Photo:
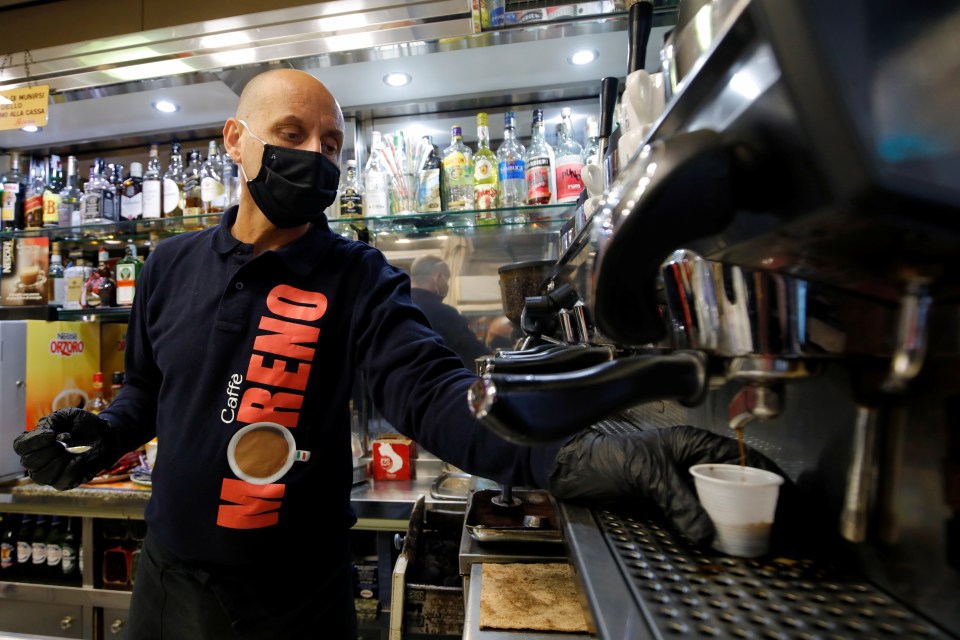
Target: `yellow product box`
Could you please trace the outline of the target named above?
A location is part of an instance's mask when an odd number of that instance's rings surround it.
[[[49,251],[49,237],[31,237],[29,238],[6,238],[0,241],[0,303],[4,306],[27,306],[48,305],[48,291],[47,278]]]
[[[127,328],[127,323],[105,323],[100,325],[100,370],[103,374],[104,380],[104,392],[107,400],[112,401],[111,386],[113,373],[125,370],[124,360],[125,354],[125,343]]]
[[[84,406],[93,393],[93,374],[101,368],[101,327],[98,323],[75,322],[48,322],[30,319],[27,324],[26,377],[26,429],[32,429],[40,418],[57,409]]]

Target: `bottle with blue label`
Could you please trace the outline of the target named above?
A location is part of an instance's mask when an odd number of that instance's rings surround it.
[[[419,172],[417,186],[418,191],[417,206],[419,212],[426,213],[439,213],[446,209],[442,187],[442,162],[439,150],[433,143],[432,136],[424,135],[420,146],[429,150]]]
[[[509,111],[504,114],[504,138],[497,150],[497,158],[499,178],[499,200],[502,211],[501,220],[508,223],[520,223],[526,221],[526,213],[520,208],[527,203],[527,188],[524,155],[526,150],[523,144],[516,138],[516,120],[514,112]]]

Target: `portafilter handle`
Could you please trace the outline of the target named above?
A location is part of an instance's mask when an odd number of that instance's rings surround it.
[[[701,401],[707,389],[707,362],[705,354],[697,352],[676,352],[665,355],[641,355],[618,359],[571,372],[551,374],[488,374],[473,384],[467,395],[473,414],[486,426],[506,440],[521,444],[543,443],[575,434],[592,424],[617,412],[644,402],[658,400],[678,400],[684,404],[693,405]]]
[[[613,347],[605,346],[568,345],[559,347],[554,350],[533,354],[529,357],[493,358],[488,361],[485,371],[490,374],[497,373],[514,373],[537,374],[558,373],[576,370],[612,360],[615,354]]]

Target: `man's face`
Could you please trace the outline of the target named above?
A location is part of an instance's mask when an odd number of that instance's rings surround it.
[[[291,75],[279,78],[263,91],[264,97],[258,100],[247,122],[251,132],[268,144],[321,153],[339,167],[344,135],[344,123],[341,110],[331,95],[308,76]],[[241,128],[240,145],[247,175],[252,178],[259,171],[263,148],[261,143]]]

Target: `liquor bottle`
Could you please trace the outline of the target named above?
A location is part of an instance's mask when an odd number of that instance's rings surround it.
[[[3,187],[2,207],[0,207],[0,229],[7,230],[22,229],[24,224],[23,213],[24,197],[26,193],[26,185],[22,183],[20,168],[20,153],[15,151],[11,153],[11,167],[4,180]]]
[[[113,186],[117,199],[115,203],[117,218],[119,221],[119,199],[123,184],[125,180],[124,172],[125,166],[121,163],[110,163],[108,166],[108,181]]]
[[[50,260],[47,277],[48,295],[48,304],[52,306],[61,307],[66,299],[66,285],[65,274],[62,262],[61,247],[60,242],[54,242],[51,249]]]
[[[601,163],[599,156],[599,123],[596,116],[589,116],[587,120],[585,138],[585,142],[582,153],[583,164],[595,164],[600,165]]]
[[[543,113],[542,109],[534,109],[532,119],[532,132],[530,144],[526,151],[525,164],[527,187],[527,204],[534,205],[548,204],[552,199],[551,180],[552,170],[551,161],[552,149],[545,139],[544,130]]]
[[[478,147],[473,156],[473,164],[474,200],[477,211],[476,220],[478,224],[495,224],[497,220],[496,209],[498,205],[498,171],[496,154],[490,149],[489,140],[489,134],[488,113],[480,112],[477,116]]]
[[[43,226],[51,228],[60,226],[60,193],[63,188],[63,181],[62,168],[60,156],[56,155],[50,155],[48,159],[48,180],[44,190],[42,198],[43,217]]]
[[[31,575],[32,563],[32,540],[34,525],[34,517],[30,514],[24,514],[21,519],[20,527],[17,532],[15,541],[16,551],[16,569],[15,571],[18,576],[27,576]]]
[[[66,293],[63,308],[73,310],[81,309],[81,298],[83,294],[85,282],[92,276],[93,268],[84,260],[81,249],[77,248],[70,251],[70,264],[64,269],[64,278],[66,282]]]
[[[581,174],[583,164],[582,147],[575,139],[573,127],[572,112],[570,108],[566,107],[561,110],[562,119],[558,131],[557,145],[555,150],[556,158],[556,171],[555,175],[556,193],[556,203],[572,203],[577,201],[583,189]]]
[[[442,161],[438,147],[433,143],[432,136],[424,135],[421,142],[421,146],[428,150],[419,170],[418,179],[418,196],[417,201],[418,211],[426,213],[439,213],[447,208],[442,186]]]
[[[200,151],[192,150],[189,155],[189,162],[183,173],[183,204],[184,228],[188,230],[194,230],[202,228],[202,221],[200,217],[202,213],[201,176],[202,161]]]
[[[36,524],[31,537],[31,575],[38,577],[42,577],[46,573],[47,559],[47,538],[49,531],[49,525],[47,516],[43,515],[37,515]]]
[[[381,217],[389,214],[389,175],[382,157],[382,140],[380,131],[373,131],[371,151],[363,172],[364,216],[369,217]]]
[[[158,219],[162,217],[162,204],[163,180],[158,152],[157,144],[151,144],[148,159],[146,170],[143,176],[141,189],[142,193],[142,219]]]
[[[90,178],[84,186],[84,194],[82,198],[81,213],[81,223],[85,225],[90,224],[100,224],[115,221],[113,217],[115,192],[111,190],[112,186],[104,175],[105,163],[102,158],[96,158],[90,169]]]
[[[84,284],[80,299],[80,308],[108,308],[116,305],[116,283],[109,265],[109,255],[105,247],[101,246],[98,253],[98,266]]]
[[[452,125],[451,130],[451,145],[443,150],[443,178],[447,191],[447,206],[450,211],[472,210],[474,206],[473,169],[473,152],[462,140],[462,128],[458,125]]]
[[[503,210],[501,216],[503,222],[517,223],[526,221],[526,213],[517,208],[527,204],[527,190],[524,157],[526,150],[523,144],[516,138],[516,118],[514,112],[509,111],[504,114],[504,140],[497,150],[500,206]]]
[[[173,142],[171,146],[170,160],[163,179],[162,212],[162,217],[175,217],[183,215],[183,194],[184,180],[181,148],[179,143]]]
[[[204,226],[212,226],[218,223],[220,215],[225,209],[226,197],[226,190],[223,175],[223,162],[220,156],[217,143],[214,139],[208,142],[208,151],[206,160],[201,164],[200,175],[201,205],[204,216]]]
[[[80,572],[79,568],[80,552],[77,538],[73,528],[74,526],[74,518],[67,517],[66,527],[61,540],[61,568],[62,574],[65,579],[74,579],[78,577]]]
[[[343,181],[340,188],[339,199],[339,207],[338,216],[341,218],[360,218],[364,216],[363,197],[363,190],[360,184],[357,173],[357,165],[355,159],[349,159],[346,163],[346,169]]]
[[[24,201],[24,228],[29,229],[36,229],[43,227],[43,194],[46,187],[46,180],[45,171],[42,165],[38,163],[31,162],[30,178],[28,184]]]
[[[76,156],[68,156],[66,181],[59,195],[60,199],[59,208],[59,221],[61,226],[78,227],[82,224],[81,220],[82,192],[79,187],[78,180],[78,162]]]
[[[132,305],[136,291],[136,284],[142,267],[142,263],[137,256],[136,246],[132,243],[128,243],[123,257],[116,264],[116,301],[118,306],[128,307]]]
[[[107,408],[108,404],[104,396],[103,386],[104,384],[103,375],[100,371],[93,373],[93,394],[84,407],[86,411],[97,414]]]
[[[103,182],[104,189],[100,203],[101,207],[101,215],[104,221],[111,222],[119,221],[119,193],[117,185],[123,183],[123,165],[119,163],[114,163],[103,167],[101,175]]]
[[[119,191],[120,196],[119,201],[120,205],[119,210],[121,220],[140,220],[143,216],[143,196],[142,192],[143,176],[143,170],[141,162],[132,162],[130,166],[130,175],[121,183]]]
[[[62,529],[63,525],[61,516],[52,516],[50,529],[46,541],[46,575],[51,578],[59,578],[62,574],[62,541],[63,533]]]
[[[111,375],[111,382],[109,398],[109,403],[115,401],[120,391],[124,385],[125,375],[124,371],[114,371]]]
[[[2,523],[4,525],[0,539],[0,581],[7,581],[16,574],[16,531],[19,524],[12,514],[7,514]]]

